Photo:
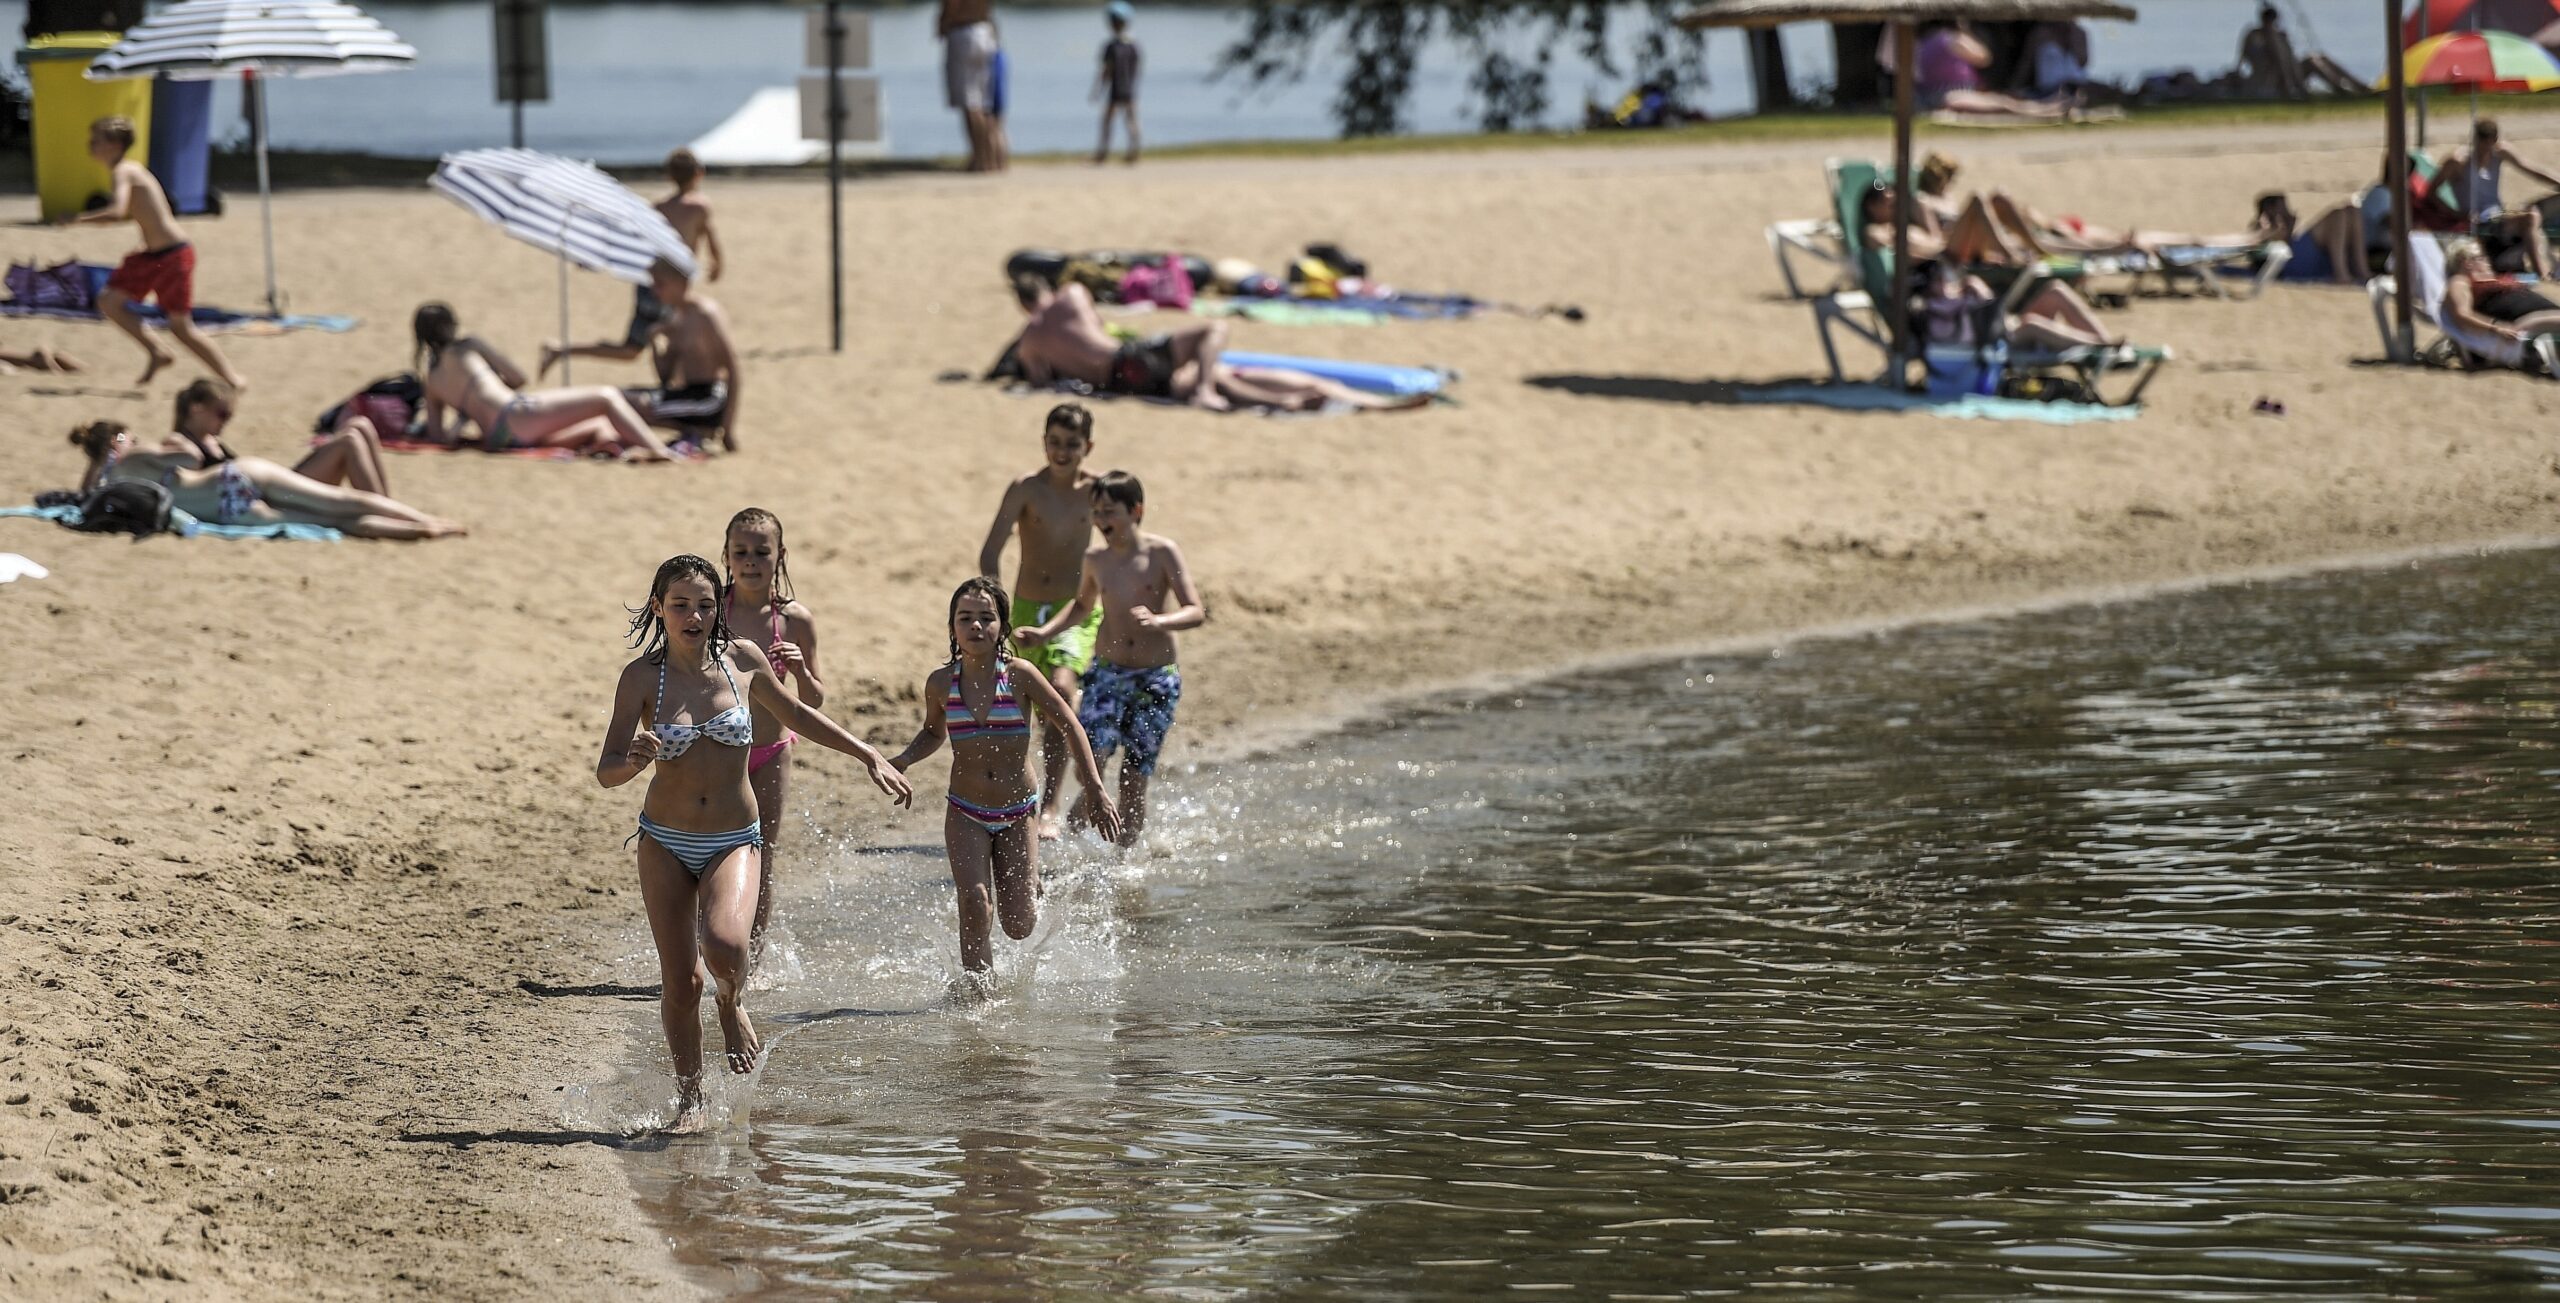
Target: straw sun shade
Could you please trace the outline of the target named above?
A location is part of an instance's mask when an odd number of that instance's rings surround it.
[[[1761,27],[1803,22],[1920,22],[1941,19],[1965,19],[1982,22],[2057,20],[2091,18],[2133,21],[2137,15],[2133,6],[2113,0],[1709,0],[1676,21],[1680,27],[1695,29],[1717,27]]]

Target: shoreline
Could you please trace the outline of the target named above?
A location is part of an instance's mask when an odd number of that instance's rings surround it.
[[[1804,306],[1778,300],[1759,226],[1816,208],[1820,170],[1801,148],[1696,147],[1338,160],[1176,162],[1130,174],[1030,168],[1004,191],[941,176],[882,181],[848,208],[852,352],[823,354],[824,296],[807,293],[826,192],[808,179],[715,181],[732,266],[721,285],[757,378],[746,456],[655,470],[444,456],[393,460],[397,495],[472,522],[472,538],[428,545],[117,541],[9,521],[0,542],[55,571],[2,589],[23,667],[0,691],[29,745],[0,750],[0,778],[33,797],[0,814],[0,954],[21,993],[0,1046],[0,1294],[234,1298],[413,1292],[452,1297],[685,1296],[704,1290],[641,1213],[619,1151],[561,1127],[557,1088],[651,1040],[645,993],[600,982],[638,918],[627,851],[634,792],[598,790],[589,772],[627,607],[659,557],[709,550],[730,511],[753,502],[789,521],[795,579],[825,622],[830,714],[876,743],[911,728],[943,605],[1007,476],[1035,464],[1041,403],[933,377],[983,360],[1018,320],[995,272],[1010,247],[1196,247],[1263,257],[1337,236],[1404,284],[1532,303],[1569,293],[1591,319],[1238,330],[1239,346],[1459,368],[1463,405],[1381,418],[1265,421],[1102,402],[1095,464],[1144,474],[1157,530],[1181,541],[1215,615],[1183,648],[1196,688],[1169,763],[1225,763],[1376,716],[1382,705],[1692,651],[2003,612],[2383,558],[2549,541],[2560,477],[2546,434],[2560,391],[2528,378],[2355,367],[2378,350],[2363,295],[2281,286],[2257,303],[2141,298],[2110,321],[2181,352],[2136,422],[2054,428],[1722,404],[1698,393],[1817,367]],[[317,411],[403,359],[408,310],[440,298],[519,354],[558,327],[554,266],[427,192],[288,192],[275,205],[287,292],[371,323],[353,333],[222,338],[256,383],[235,446],[289,462]],[[1987,137],[1965,152],[1980,181],[2155,223],[2208,226],[2269,185],[2313,196],[2354,186],[2375,152],[2338,132]],[[0,381],[0,411],[30,437],[0,443],[0,491],[20,498],[70,475],[59,430],[101,416],[154,430],[185,371],[130,391],[124,343],[104,328],[38,320],[17,329],[90,360],[93,377]],[[868,843],[892,825],[842,759],[806,747],[792,805],[829,833]],[[260,276],[254,223],[197,225],[203,302],[253,302]],[[620,328],[627,288],[574,278],[574,334]],[[127,232],[27,231],[31,256],[113,258]],[[432,241],[434,258],[380,258],[385,232]],[[2289,420],[2249,415],[2264,394],[2287,400]]]

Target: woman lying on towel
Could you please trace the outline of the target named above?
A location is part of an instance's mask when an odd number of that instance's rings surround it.
[[[157,483],[170,491],[174,507],[208,522],[221,525],[306,524],[334,528],[359,537],[404,540],[420,540],[462,535],[466,527],[437,518],[382,495],[322,483],[266,459],[234,456],[205,466],[198,452],[140,451],[122,424],[102,421],[73,430],[69,441],[89,459],[80,487],[84,492],[112,479]]]
[[[2083,346],[2116,347],[2124,342],[2104,329],[2090,303],[2060,281],[2046,281],[2030,290],[2008,319],[2009,337],[2020,344],[2059,351]],[[1909,235],[1909,251],[1915,266],[1901,279],[1907,293],[1918,297],[1929,293],[1938,265],[1960,270],[1981,266],[2024,267],[2033,261],[2008,261],[1998,249],[1984,247],[1979,230],[1969,223],[1944,231],[1926,217],[1927,209],[1915,207],[1915,220]],[[1872,188],[1863,204],[1861,236],[1867,248],[1891,250],[1893,237],[1894,190],[1889,184]]]
[[[176,397],[173,432],[152,450],[192,468],[209,467],[238,459],[221,438],[234,413],[235,396],[229,385],[206,376],[187,385]],[[334,433],[319,441],[291,468],[294,473],[326,485],[343,485],[365,493],[388,496],[389,490],[380,441],[371,424],[359,416],[341,421]]]
[[[436,442],[464,442],[454,426],[465,420],[479,429],[478,445],[491,453],[516,448],[560,448],[582,453],[616,454],[630,461],[672,461],[672,450],[654,434],[617,388],[590,386],[522,392],[530,377],[508,358],[477,337],[461,335],[454,312],[447,304],[432,302],[421,306],[413,316],[413,332],[425,394],[423,418],[425,437]]]
[[[2506,365],[2521,364],[2525,346],[2538,335],[2560,334],[2560,303],[2494,268],[2491,259],[2476,241],[2461,238],[2448,244],[2444,252],[2448,272],[2440,317],[2447,334],[2467,349]]]

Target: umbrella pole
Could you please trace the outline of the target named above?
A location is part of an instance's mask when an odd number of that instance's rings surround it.
[[[1890,358],[1885,381],[1898,390],[1908,383],[1907,359],[1912,352],[1906,279],[1909,266],[1909,239],[1914,203],[1912,187],[1911,146],[1914,111],[1915,27],[1906,19],[1894,23],[1895,79],[1894,134],[1896,202],[1893,259],[1889,278],[1890,302],[1885,306],[1890,332]]]
[[[2406,105],[2406,75],[2402,29],[2404,0],[2386,0],[2388,64],[2387,71],[2386,127],[2388,160],[2386,180],[2391,192],[2390,224],[2395,276],[2395,361],[2414,361],[2413,305],[2412,299],[2414,274],[2411,259]]]
[[[569,352],[569,263],[566,253],[565,230],[558,264],[559,336],[561,351],[560,358],[564,387],[570,382],[572,362]]]
[[[261,203],[262,233],[265,258],[265,283],[267,304],[271,315],[281,316],[281,309],[275,269],[276,265],[272,225],[271,194],[265,88],[263,78],[253,71],[249,75],[247,86],[251,98],[258,179]]]

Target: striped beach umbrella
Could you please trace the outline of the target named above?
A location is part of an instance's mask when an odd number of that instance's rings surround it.
[[[2560,88],[2560,62],[2547,50],[2524,37],[2502,31],[2462,31],[2429,38],[2407,48],[2402,58],[2406,84],[2463,89],[2487,93],[2529,93]],[[2377,89],[2385,88],[2387,80],[2377,83]]]
[[[647,201],[591,164],[526,149],[488,148],[445,154],[430,181],[432,187],[517,239],[559,257],[561,338],[569,338],[567,271],[572,264],[636,285],[649,285],[651,263],[663,258],[689,278],[697,271],[692,253],[670,223]]]
[[[175,80],[206,80],[249,73],[270,313],[282,312],[276,281],[263,78],[406,71],[415,62],[418,52],[354,6],[330,0],[183,0],[127,30],[123,40],[92,62],[85,75],[93,81],[165,75]]]

